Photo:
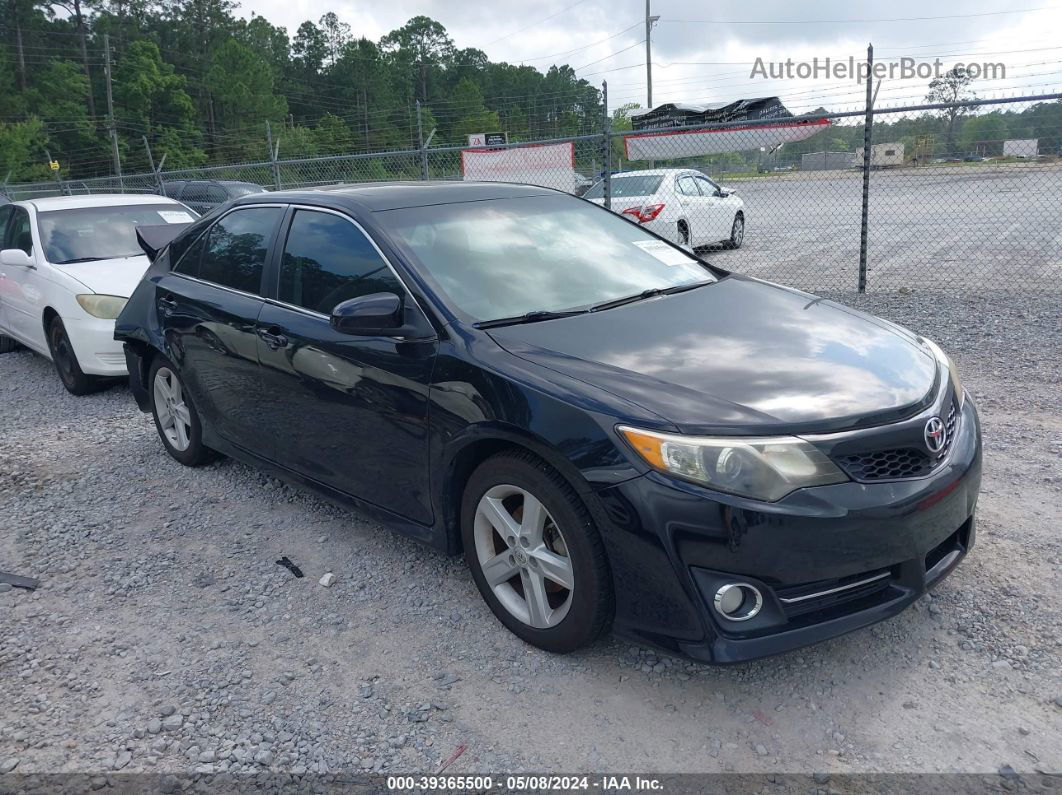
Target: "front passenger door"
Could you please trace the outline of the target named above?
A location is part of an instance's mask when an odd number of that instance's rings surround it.
[[[321,483],[426,525],[433,519],[428,486],[428,387],[437,346],[435,340],[409,340],[385,336],[353,336],[336,331],[330,324],[330,313],[339,302],[364,295],[390,291],[405,299],[407,313],[421,311],[376,246],[352,219],[332,211],[298,208],[293,213],[279,260],[275,302],[268,299],[259,318],[258,356],[262,366],[263,396],[268,403],[262,422],[275,433],[277,463]]]

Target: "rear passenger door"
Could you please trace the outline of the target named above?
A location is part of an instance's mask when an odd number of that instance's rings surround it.
[[[168,355],[177,367],[204,422],[208,446],[214,433],[233,445],[264,457],[273,457],[272,431],[262,426],[260,414],[261,385],[257,351],[256,322],[264,304],[262,290],[265,265],[286,209],[281,206],[248,206],[226,213],[179,256],[170,272],[161,278],[156,287],[157,309]]]
[[[275,292],[267,300],[258,321],[258,352],[267,407],[260,421],[275,434],[278,463],[323,484],[424,524],[433,520],[428,485],[428,386],[437,346],[436,339],[413,340],[384,336],[354,336],[336,331],[330,326],[330,314],[336,305],[351,298],[383,292],[393,293],[405,299],[407,316],[420,310],[376,245],[352,219],[335,211],[294,207],[276,259]]]

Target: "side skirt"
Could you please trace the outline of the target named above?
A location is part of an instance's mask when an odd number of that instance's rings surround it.
[[[304,487],[341,508],[356,510],[396,531],[412,538],[443,553],[448,554],[446,528],[422,524],[398,515],[386,509],[329,486],[237,446],[229,443],[215,434],[211,434],[206,441],[207,446],[231,458],[292,484]]]

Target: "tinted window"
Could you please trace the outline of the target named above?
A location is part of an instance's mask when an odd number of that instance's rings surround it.
[[[570,197],[545,196],[446,204],[376,212],[374,216],[451,301],[474,320],[502,318],[540,310],[553,311],[587,307],[591,304],[639,294],[644,290],[713,282],[713,274],[697,259],[605,209]]]
[[[658,190],[663,179],[662,175],[651,175],[630,174],[626,175],[614,175],[611,179],[611,197],[620,198],[649,195],[654,193]],[[591,199],[599,199],[604,197],[604,181],[599,181],[584,194],[584,198]]]
[[[207,201],[215,203],[224,203],[229,198],[224,188],[217,186],[210,186],[207,191]]]
[[[212,200],[210,196],[209,185],[205,183],[190,182],[186,186],[181,198],[185,201],[203,202],[207,203]]]
[[[32,240],[29,215],[27,211],[20,207],[14,207],[13,216],[8,226],[4,237],[3,248],[8,249],[20,249],[28,254],[32,254]]]
[[[198,278],[245,292],[257,294],[260,290],[261,279],[268,248],[275,228],[283,212],[282,208],[264,207],[238,210],[228,214],[212,227],[206,235],[206,246],[199,269]]]
[[[0,247],[3,247],[5,236],[6,228],[14,209],[11,205],[8,204],[0,206]],[[2,199],[0,199],[0,204],[2,204]]]
[[[184,184],[183,182],[168,182],[163,184],[163,194],[174,199],[179,196],[181,189]]]
[[[351,222],[338,216],[319,212],[298,210],[293,218],[282,259],[278,297],[280,301],[329,315],[336,305],[351,298],[382,292],[402,293],[402,287],[367,237]]]

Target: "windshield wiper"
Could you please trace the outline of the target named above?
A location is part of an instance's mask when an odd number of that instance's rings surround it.
[[[84,257],[74,258],[66,260],[61,261],[54,264],[71,264],[88,262],[93,261],[98,261],[106,258],[103,257],[91,257]]]
[[[637,294],[599,303],[590,307],[588,311],[595,312],[610,309],[654,297],[673,294],[688,291],[705,285],[714,283],[714,280],[689,284],[678,285],[668,288],[650,288]]]
[[[532,323],[577,315],[587,313],[586,308],[577,310],[555,311],[538,310],[529,312],[522,315],[495,319],[474,323],[475,327],[480,329],[522,324]]]

